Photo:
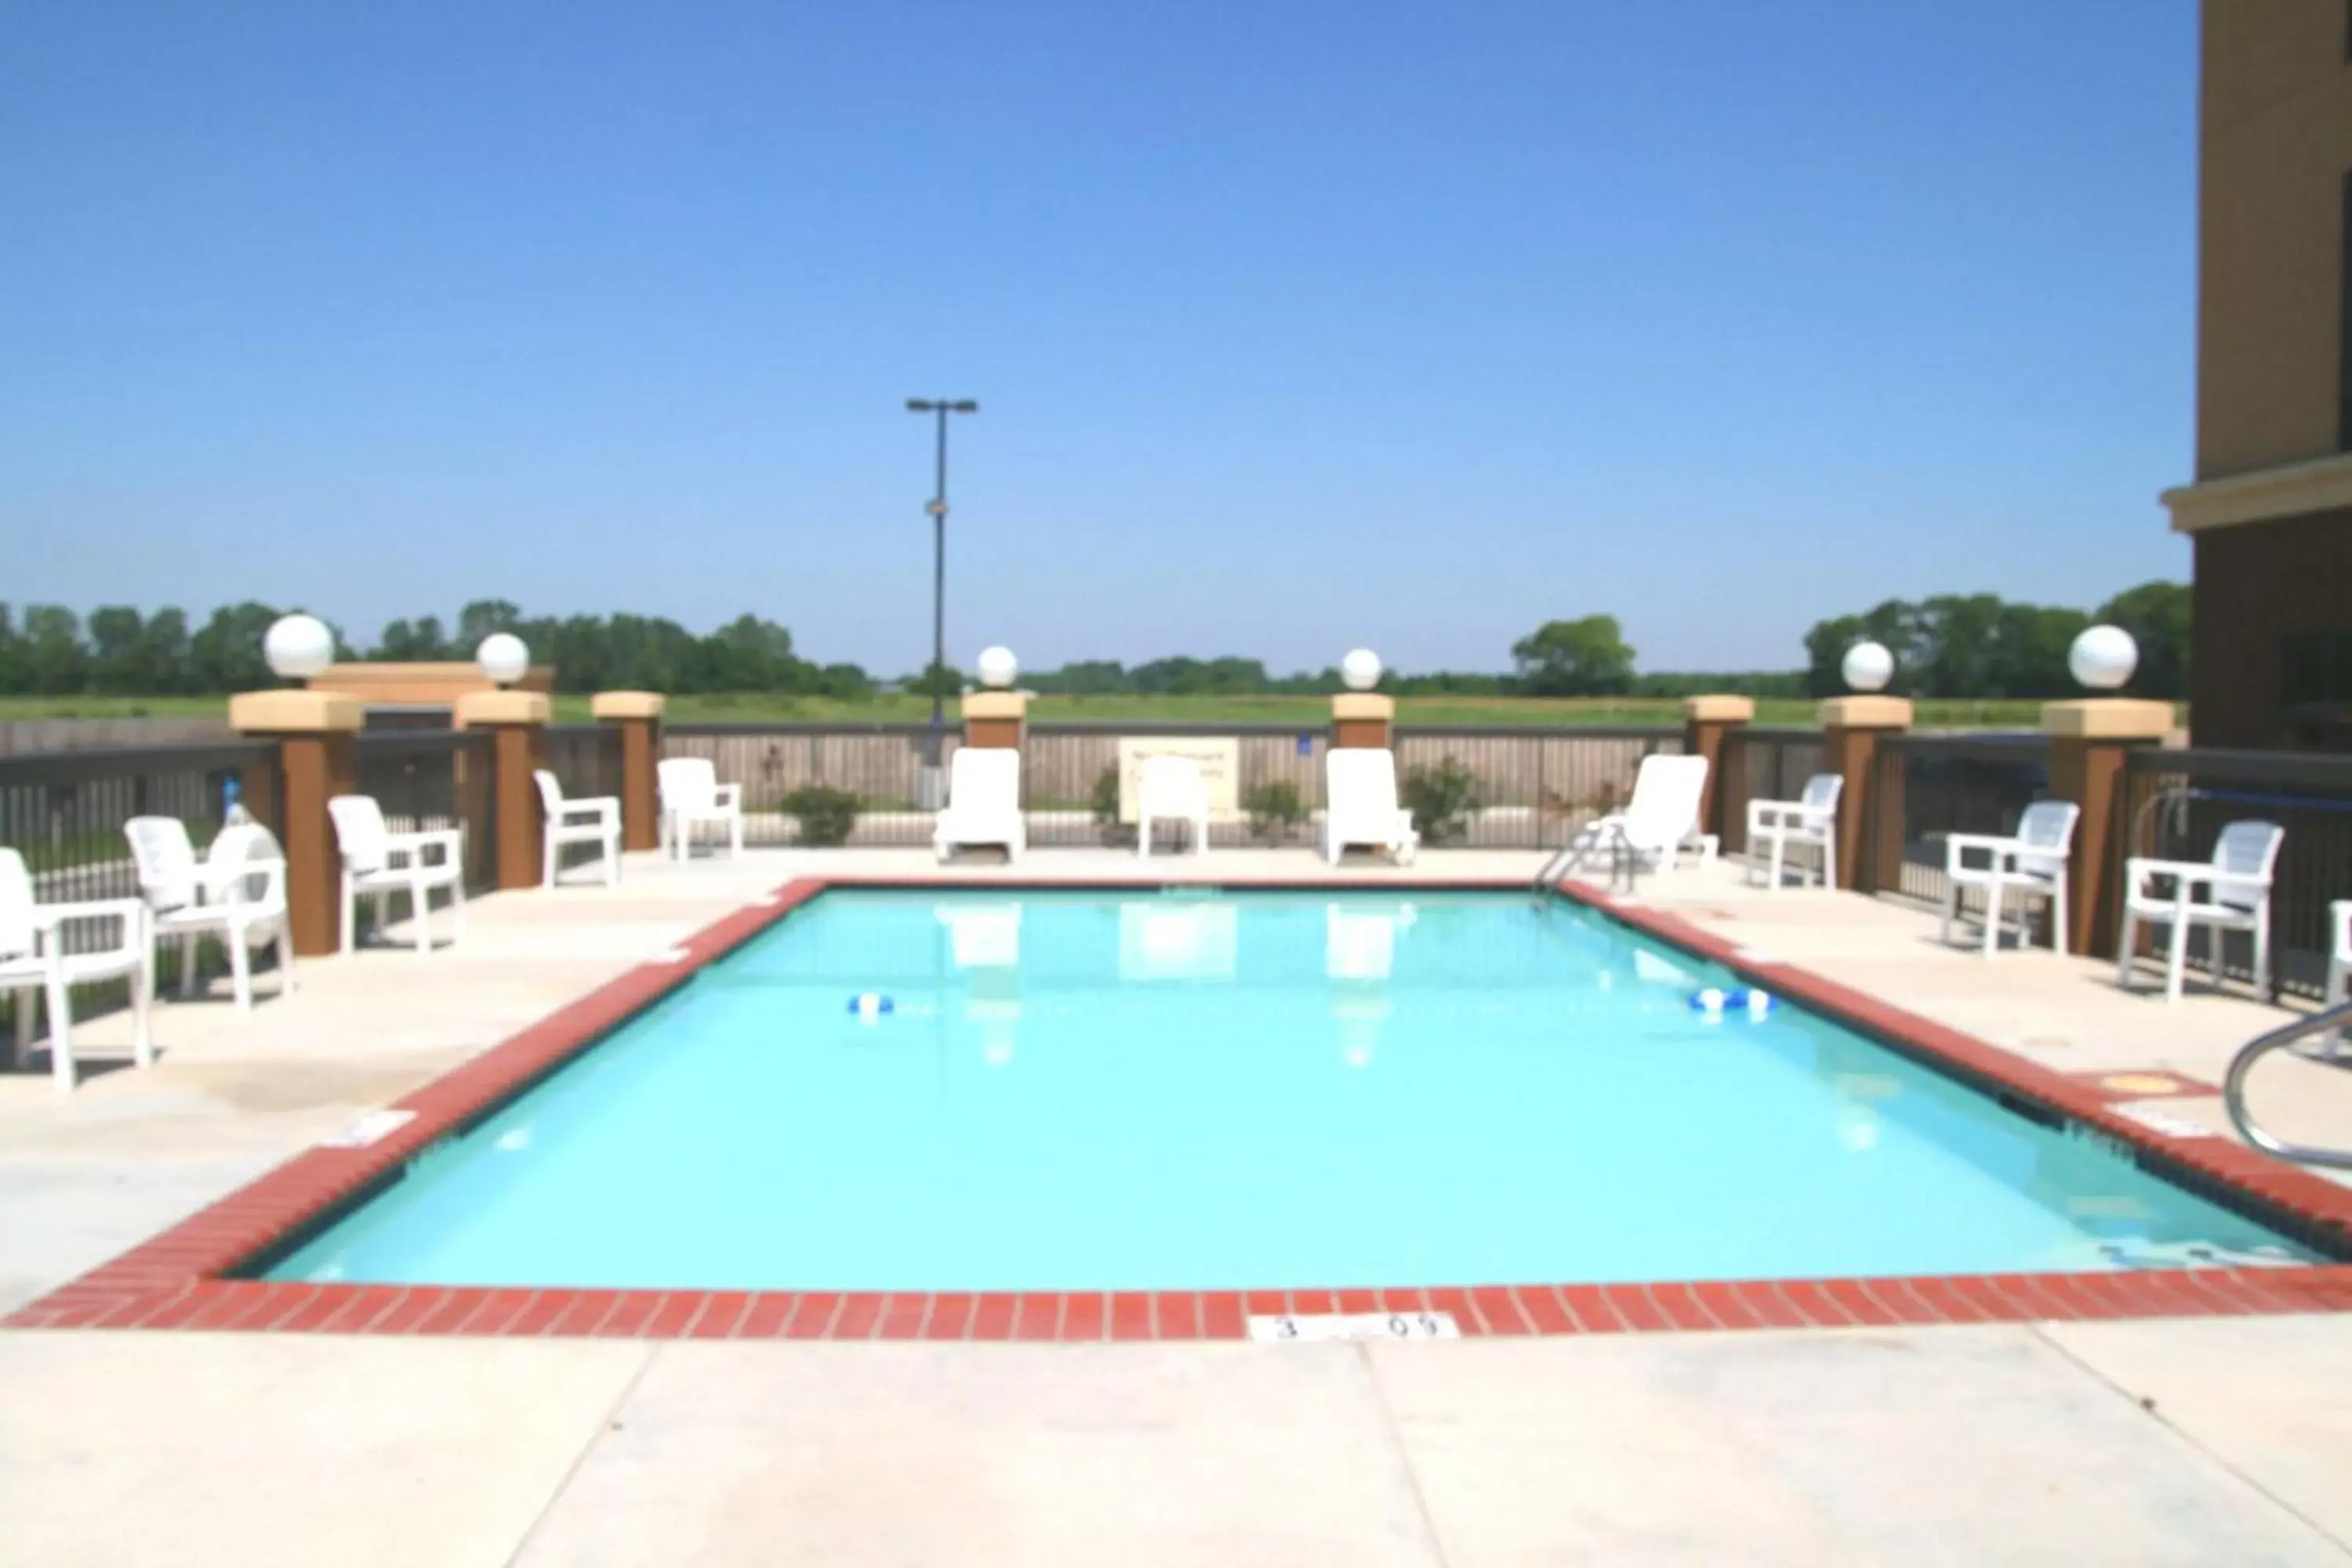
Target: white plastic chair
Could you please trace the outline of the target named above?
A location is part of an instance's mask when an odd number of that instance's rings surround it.
[[[956,751],[950,759],[949,805],[938,813],[934,836],[935,855],[944,864],[959,847],[977,845],[1002,845],[1010,861],[1025,850],[1025,828],[1020,805],[1021,752],[1013,748],[966,746]]]
[[[2080,807],[2072,802],[2040,799],[2026,806],[2011,837],[1952,833],[1946,837],[1946,887],[1938,939],[1948,942],[1964,887],[1982,889],[1985,903],[1981,952],[1989,959],[1996,952],[2009,897],[2015,895],[2024,906],[2039,899],[2052,904],[2053,952],[2063,955],[2067,950],[2068,900],[2066,876]],[[1964,856],[1970,850],[1987,855],[1986,866],[1967,866]],[[2020,947],[2031,942],[2023,907],[2020,912]]]
[[[391,833],[377,803],[372,797],[353,795],[334,796],[328,802],[341,852],[341,953],[351,955],[356,944],[356,899],[362,892],[373,897],[379,927],[389,894],[404,891],[410,896],[416,952],[421,957],[431,951],[429,919],[431,889],[446,889],[453,920],[453,941],[462,937],[464,926],[463,832],[460,828]],[[426,858],[438,849],[438,858]]]
[[[2330,950],[2322,1004],[2323,1008],[2352,1003],[2352,900],[2332,901],[2329,907]],[[2327,1059],[2335,1059],[2344,1040],[2352,1035],[2352,1028],[2335,1032],[2328,1037],[2325,1051]]]
[[[1835,869],[1836,814],[1843,789],[1843,774],[1821,772],[1809,777],[1796,801],[1750,800],[1747,812],[1747,849],[1750,874],[1757,864],[1759,839],[1769,844],[1769,889],[1781,887],[1784,855],[1790,846],[1818,849],[1823,888],[1832,889],[1836,887]]]
[[[194,994],[200,937],[212,935],[222,943],[229,963],[234,997],[239,1012],[251,1010],[251,952],[275,945],[281,995],[296,990],[283,850],[268,829],[250,822],[222,828],[201,866],[193,866],[184,884],[175,878],[179,847],[187,843],[184,826],[175,819],[146,817],[125,824],[140,865],[153,942],[177,938],[181,952],[181,994]],[[193,896],[176,902],[168,901],[183,886]],[[152,883],[148,872],[152,859],[159,873]]]
[[[1575,831],[1554,862],[1561,875],[1603,849],[1626,855],[1636,868],[1646,860],[1665,873],[1675,869],[1681,848],[1696,842],[1703,864],[1710,858],[1710,837],[1699,834],[1699,816],[1709,765],[1704,756],[1654,753],[1643,758],[1637,769],[1633,790],[1623,809],[1595,819]]]
[[[1208,846],[1209,796],[1195,759],[1173,755],[1160,755],[1144,758],[1138,784],[1138,852],[1140,858],[1150,855],[1154,818],[1179,818],[1190,823],[1192,853],[1204,854]]]
[[[560,849],[564,845],[586,843],[599,846],[605,886],[618,886],[620,864],[621,802],[617,797],[565,798],[557,776],[550,770],[537,769],[533,776],[543,805],[543,887],[555,887]]]
[[[719,784],[713,761],[708,758],[682,757],[663,759],[656,764],[662,846],[681,862],[689,858],[694,833],[698,826],[714,826],[726,829],[730,858],[740,858],[744,841],[740,784]]]
[[[2222,977],[2222,934],[2232,930],[2252,934],[2253,982],[2258,997],[2270,994],[2270,900],[2275,863],[2285,836],[2284,827],[2263,820],[2228,823],[2218,836],[2210,862],[2200,863],[2134,857],[2126,860],[2125,897],[2117,961],[2117,984],[2128,990],[2139,922],[2170,925],[2166,986],[2167,1002],[2178,1001],[2182,990],[2189,928],[2202,924],[2213,933],[2210,944],[2211,973],[2217,987]],[[2156,891],[2160,879],[2173,883],[2169,894]]]
[[[1410,864],[1417,852],[1420,838],[1411,814],[1400,805],[1393,752],[1386,748],[1331,748],[1326,754],[1326,805],[1323,821],[1323,846],[1328,863],[1337,866],[1348,847],[1363,847],[1389,854],[1399,864]]]
[[[146,902],[137,898],[49,904],[37,902],[33,883],[20,853],[0,847],[0,989],[14,993],[16,1022],[15,1061],[21,1068],[31,1047],[35,1007],[46,1002],[53,1083],[58,1093],[69,1092],[76,1084],[76,1069],[71,1043],[70,989],[73,985],[121,978],[129,980],[134,1017],[134,1060],[143,1068],[153,1061],[150,1018],[153,990],[152,949],[146,932]],[[65,952],[64,927],[79,922],[112,922],[115,945]]]

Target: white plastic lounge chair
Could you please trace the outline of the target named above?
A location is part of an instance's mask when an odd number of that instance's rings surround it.
[[[139,817],[124,825],[139,869],[154,942],[175,937],[181,947],[181,994],[196,993],[199,939],[209,934],[221,942],[229,961],[234,998],[240,1012],[251,1010],[251,952],[275,944],[281,994],[295,990],[283,850],[267,828],[248,821],[222,828],[202,865],[195,864],[184,825],[174,818]]]
[[[1796,801],[1751,800],[1748,805],[1746,842],[1750,873],[1758,861],[1759,839],[1769,845],[1769,889],[1781,887],[1784,855],[1789,846],[1818,849],[1823,888],[1835,889],[1836,815],[1843,783],[1843,774],[1821,772],[1809,777]]]
[[[391,833],[377,803],[372,797],[353,795],[332,797],[328,804],[341,850],[341,953],[351,955],[356,944],[356,899],[362,892],[373,898],[378,925],[383,925],[386,898],[396,891],[410,895],[416,952],[421,956],[430,952],[429,895],[434,888],[447,889],[453,919],[453,940],[462,937],[464,921],[463,835],[461,828]],[[438,850],[437,858],[428,858],[428,852]]]
[[[617,886],[620,867],[621,801],[616,797],[565,798],[557,776],[548,769],[534,770],[534,778],[544,807],[543,841],[543,887],[554,887],[562,846],[584,843],[599,846],[606,887]]]
[[[2284,828],[2266,821],[2248,820],[2230,823],[2220,831],[2210,863],[2196,863],[2136,857],[2127,858],[2117,965],[2117,984],[2128,990],[2139,922],[2170,925],[2166,986],[2167,1002],[2178,1001],[2182,990],[2189,928],[2200,924],[2212,931],[2210,952],[2213,979],[2218,987],[2222,974],[2222,934],[2232,930],[2252,933],[2253,981],[2258,997],[2270,994],[2270,900],[2275,862],[2284,839]],[[2158,883],[2169,880],[2170,889],[2159,893]]]
[[[2009,898],[2014,894],[2023,906],[2040,899],[2052,905],[2053,951],[2063,956],[2067,950],[2067,868],[2079,811],[2075,803],[2043,799],[2029,804],[2021,815],[2016,833],[2008,837],[1954,833],[1946,837],[1946,888],[1938,940],[1948,942],[1953,922],[1958,918],[1961,889],[1975,887],[1985,894],[1982,952],[1989,959],[1996,951]],[[2030,945],[2030,930],[2022,906],[2020,912],[2020,946]],[[1986,854],[1988,864],[1969,866],[1964,858],[1970,852]]]
[[[1541,878],[1550,881],[1597,855],[1622,856],[1630,871],[1649,861],[1661,872],[1674,871],[1680,850],[1696,841],[1703,862],[1710,858],[1711,837],[1699,834],[1699,814],[1709,764],[1704,756],[1656,753],[1644,757],[1637,769],[1633,790],[1623,809],[1598,818],[1578,829]]]
[[[1021,752],[1006,747],[963,747],[950,758],[949,804],[938,814],[934,836],[935,855],[944,864],[958,847],[977,845],[1002,845],[1009,861],[1025,851],[1025,828],[1020,805]]]
[[[659,822],[662,843],[680,862],[689,858],[693,837],[698,826],[715,826],[726,829],[730,858],[740,858],[743,837],[740,784],[719,784],[713,762],[706,758],[683,757],[664,759],[657,763],[657,788],[660,810]]]
[[[0,847],[0,989],[13,993],[16,1019],[15,1061],[21,1068],[31,1046],[35,1007],[47,1003],[53,1085],[58,1092],[70,1092],[77,1080],[71,1031],[70,986],[120,978],[129,980],[134,1016],[134,1058],[142,1068],[152,1064],[153,1054],[150,1026],[153,975],[145,901],[136,898],[44,905],[37,901],[33,881],[18,851]],[[112,927],[115,943],[74,952],[64,952],[63,927],[81,922]]]
[[[1181,818],[1190,824],[1193,854],[1204,854],[1208,845],[1209,800],[1206,786],[1194,758],[1161,754],[1143,759],[1138,786],[1138,852],[1140,858],[1150,857],[1154,818]]]
[[[1328,863],[1337,866],[1348,847],[1364,847],[1390,854],[1398,864],[1411,864],[1420,840],[1411,814],[1400,806],[1393,753],[1386,748],[1334,748],[1327,752],[1327,799],[1323,826],[1324,851]]]

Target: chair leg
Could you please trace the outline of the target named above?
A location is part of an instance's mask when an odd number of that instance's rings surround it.
[[[1769,875],[1768,886],[1772,890],[1779,891],[1782,884],[1786,838],[1784,835],[1777,832],[1770,837]]]
[[[2171,923],[2167,969],[2166,1000],[2168,1004],[2179,1001],[2182,991],[2187,953],[2187,941],[2189,923],[2185,919],[2175,919]]]
[[[2257,999],[2267,1002],[2273,998],[2270,979],[2270,929],[2268,902],[2266,899],[2257,907],[2252,935],[2253,948],[2253,979]]]
[[[281,918],[276,929],[275,942],[280,975],[280,995],[285,996],[293,994],[297,989],[293,952],[290,941],[290,922]]]
[[[134,1016],[134,1062],[141,1068],[152,1066],[154,1058],[151,1017],[156,992],[156,972],[153,961],[152,942],[145,943],[141,961],[131,978],[131,995]]]
[[[341,877],[341,953],[348,958],[354,951],[356,918],[356,900],[352,879],[349,871],[345,870]]]
[[[53,972],[47,984],[49,1045],[54,1089],[60,1093],[70,1093],[76,1085],[76,1068],[70,1042],[70,1009],[68,990],[60,973]]]
[[[249,1014],[252,1006],[252,994],[250,967],[250,951],[242,930],[231,926],[226,942],[230,967],[235,1005],[240,1014]]]
[[[1834,890],[1837,887],[1835,859],[1835,834],[1833,826],[1822,839],[1822,866],[1824,890]]]
[[[2000,929],[2005,913],[2005,890],[1997,879],[1986,890],[1985,915],[1983,924],[1982,956],[1989,961],[1994,956],[1998,947]]]
[[[2063,957],[2069,953],[2069,906],[2065,874],[2063,867],[2053,883],[2052,901],[2052,946],[2054,953]]]
[[[619,885],[621,869],[621,846],[619,837],[617,832],[606,835],[604,842],[607,888],[615,888]]]

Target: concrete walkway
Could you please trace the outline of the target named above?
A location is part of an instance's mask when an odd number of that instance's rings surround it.
[[[0,1563],[345,1564],[1256,1563],[2335,1563],[2352,1551],[2352,1319],[2335,1317],[1470,1342],[1370,1346],[681,1343],[0,1331]],[[804,868],[928,875],[928,854],[813,851],[676,868],[635,858],[619,893],[586,887],[479,901],[464,943],[425,961],[394,950],[302,965],[300,994],[240,1018],[223,1002],[165,1005],[156,1068],[103,1072],[61,1100],[40,1074],[0,1075],[0,1310],[54,1287]],[[2101,965],[1937,948],[1931,919],[1853,896],[1742,890],[1730,871],[1643,888],[1720,931],[2071,1071],[2156,1067],[2210,1081],[2233,1046],[2283,1015],[2240,999],[2194,997],[2178,1007],[2116,994]],[[2339,1072],[2290,1062],[2274,1094],[2292,1131],[2352,1135]],[[1149,868],[1226,884],[1318,872],[1307,856],[1239,850]],[[1133,873],[1131,857],[1041,850],[1020,868],[1036,879]],[[1532,855],[1430,854],[1424,874],[1526,876]],[[87,1031],[93,1058],[126,1037],[112,1018]]]

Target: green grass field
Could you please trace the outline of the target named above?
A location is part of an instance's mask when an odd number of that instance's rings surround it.
[[[1040,697],[1030,709],[1033,722],[1184,721],[1317,725],[1326,721],[1329,702],[1322,697]],[[1407,697],[1398,700],[1401,723],[1492,725],[1680,724],[1681,702],[1669,699],[1574,699]],[[787,721],[828,722],[919,721],[929,716],[927,700],[914,696],[885,696],[856,702],[752,694],[685,695],[672,700],[667,715],[677,721]],[[225,698],[0,697],[0,720],[161,716],[215,716],[226,713]],[[2038,725],[2041,704],[2032,700],[1967,702],[1924,700],[1916,705],[1921,728],[2026,729]],[[1817,721],[1817,705],[1810,700],[1762,700],[1756,720],[1762,725],[1811,726]],[[558,722],[586,722],[590,720],[588,698],[566,696],[555,701]]]

